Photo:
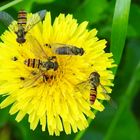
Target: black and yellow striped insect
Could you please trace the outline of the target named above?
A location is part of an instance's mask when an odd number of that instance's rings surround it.
[[[19,43],[24,43],[26,41],[25,36],[27,32],[28,31],[25,31],[26,26],[27,22],[27,12],[23,10],[22,10],[18,12],[18,21],[17,22],[18,26],[18,30],[16,31],[15,32],[17,36],[16,42],[17,41]]]
[[[24,64],[28,67],[33,68],[33,72],[35,70],[39,71],[38,72],[37,76],[38,75],[39,75],[37,79],[38,79],[42,76],[43,77],[43,81],[46,82],[50,76],[49,74],[48,76],[48,71],[51,70],[55,71],[58,70],[59,65],[57,61],[57,57],[55,56],[48,56],[48,55],[45,49],[46,49],[44,45],[41,45],[41,44],[37,39],[32,36],[30,36],[30,41],[34,42],[34,44],[32,44],[30,48],[29,47],[30,51],[34,54],[34,57],[32,58],[27,58],[24,60]],[[32,75],[35,77],[36,77],[36,75]]]
[[[45,61],[39,59],[35,59],[29,58],[24,61],[24,64],[29,67],[33,68],[37,68],[41,70],[42,71],[46,71],[52,69],[55,71],[58,69],[58,61],[57,63],[56,58],[57,57],[53,56],[51,57],[50,57]]]
[[[23,10],[20,10],[18,13],[18,19],[14,26],[11,26],[11,29],[15,32],[17,36],[16,41],[20,44],[24,43],[26,40],[25,35],[26,37],[27,32],[32,29],[35,25],[43,19],[46,13],[46,10],[43,10],[37,13],[33,14],[28,18],[27,17],[27,12]]]
[[[90,94],[89,101],[91,105],[93,105],[97,97],[97,90],[98,86],[101,86],[102,89],[104,94],[105,93],[106,95],[107,92],[103,85],[100,83],[100,74],[97,72],[95,71],[91,73],[87,81],[84,81],[76,85],[76,87],[78,90],[82,88],[83,90],[79,90],[82,92],[84,91],[84,88],[86,88],[88,86],[90,87],[89,91],[90,89]]]
[[[54,56],[50,57],[49,56],[47,60],[43,60],[39,59],[29,58],[24,60],[24,64],[28,67],[35,69],[33,70],[37,69],[36,70],[38,69],[40,71],[36,73],[36,72],[31,73],[31,75],[34,77],[33,80],[34,78],[33,82],[30,83],[31,86],[34,82],[35,82],[41,77],[43,78],[43,82],[47,82],[52,77],[53,80],[54,76],[53,75],[49,76],[51,75],[48,75],[47,71],[50,70],[54,70],[55,72],[58,68],[58,62],[56,61],[56,57]]]

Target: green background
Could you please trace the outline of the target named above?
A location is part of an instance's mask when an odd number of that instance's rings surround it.
[[[76,134],[66,135],[65,133],[61,133],[61,136],[57,137],[48,135],[48,131],[44,132],[41,131],[41,126],[38,126],[35,131],[30,130],[27,115],[19,124],[15,120],[15,116],[10,116],[8,112],[9,108],[4,109],[0,111],[0,140],[55,140],[53,139],[62,140],[128,140],[140,140],[140,73],[140,0],[76,0],[25,0],[16,4],[7,4],[12,1],[4,0],[0,0],[0,10],[4,10],[12,15],[17,20],[17,12],[21,9],[27,10],[29,12],[36,12],[40,10],[45,9],[51,12],[53,19],[61,13],[72,14],[77,19],[79,24],[80,23],[85,20],[89,21],[88,29],[97,28],[98,32],[98,37],[101,39],[105,38],[108,42],[107,45],[106,52],[113,52],[115,61],[119,66],[113,70],[115,77],[114,83],[115,85],[111,96],[117,107],[115,107],[109,103],[103,102],[106,108],[102,113],[98,112],[95,119],[93,121],[89,120],[90,126],[84,131]],[[0,34],[2,34],[7,27],[0,22]]]

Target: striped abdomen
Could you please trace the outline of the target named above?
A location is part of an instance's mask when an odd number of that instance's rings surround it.
[[[21,10],[21,11],[18,12],[18,26],[23,26],[24,28],[27,22],[27,15],[26,11]]]
[[[91,88],[90,91],[90,104],[93,105],[96,99],[97,93],[97,88],[95,86]]]
[[[35,68],[39,68],[41,65],[41,60],[39,59],[26,59],[24,62],[24,64],[28,66],[29,67]]]

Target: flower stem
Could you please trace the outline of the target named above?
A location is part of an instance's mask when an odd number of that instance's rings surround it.
[[[138,81],[139,73],[137,72],[140,72],[140,61],[137,66],[135,72],[134,70],[134,74],[133,74],[127,89],[125,93],[122,98],[120,106],[117,111],[113,120],[112,121],[110,126],[108,130],[104,139],[105,140],[110,140],[114,130],[119,120],[126,108],[129,104],[137,92],[136,86]]]
[[[1,7],[0,6],[0,11],[2,11],[12,6],[17,4],[18,3],[22,1],[23,0],[15,0],[11,2]]]

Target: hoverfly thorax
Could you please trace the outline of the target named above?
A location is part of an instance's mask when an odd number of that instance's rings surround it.
[[[53,62],[49,60],[50,61],[46,61],[43,65],[46,70],[48,70],[53,69],[54,71],[58,69],[58,65],[57,61]]]
[[[26,33],[24,30],[25,29],[20,28],[22,29],[20,29],[16,32],[15,32],[17,36],[16,41],[21,44],[25,42],[26,41],[25,37]]]
[[[96,72],[92,72],[90,75],[89,79],[90,79],[92,85],[97,86],[95,87],[99,86],[100,82],[100,75]]]
[[[80,55],[82,56],[84,53],[85,52],[83,48],[80,48]]]
[[[72,50],[73,54],[82,56],[84,53],[84,52],[83,48],[72,47]]]

